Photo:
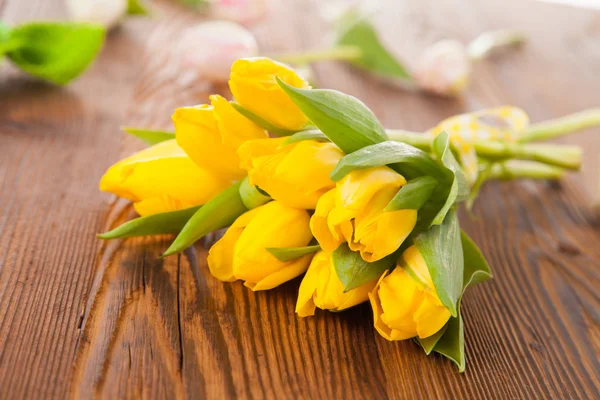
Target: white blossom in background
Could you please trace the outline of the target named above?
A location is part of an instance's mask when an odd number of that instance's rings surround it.
[[[246,25],[250,25],[263,17],[269,12],[268,1],[270,0],[215,0],[210,3],[211,11],[211,16],[216,18],[233,21]]]
[[[254,36],[249,30],[240,25],[230,21],[208,21],[185,30],[178,40],[179,44],[174,53],[180,57],[182,73],[188,76],[199,77],[216,82],[227,82],[233,62],[240,58],[253,57],[258,55],[258,45]]]
[[[424,90],[437,94],[450,96],[459,94],[467,85],[471,71],[471,61],[465,46],[461,43],[455,40],[446,39],[440,41],[425,49],[413,72],[413,75],[419,86]]]
[[[117,25],[127,13],[128,4],[128,0],[66,0],[66,5],[67,11],[72,20],[80,22],[87,22],[99,24],[109,29]]]

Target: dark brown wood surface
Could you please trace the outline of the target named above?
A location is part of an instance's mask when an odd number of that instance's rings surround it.
[[[600,230],[589,204],[598,184],[600,129],[592,129],[563,140],[585,148],[584,172],[568,176],[559,186],[527,182],[487,185],[475,208],[476,220],[461,214],[462,225],[473,237],[491,263],[496,279],[470,291],[463,303],[466,328],[467,372],[459,375],[452,363],[438,356],[427,357],[412,341],[389,343],[374,331],[368,304],[340,314],[319,312],[314,318],[300,319],[294,313],[298,279],[269,292],[253,293],[239,283],[223,284],[209,275],[202,243],[180,257],[158,258],[168,243],[168,237],[102,242],[94,236],[133,215],[129,205],[97,190],[98,179],[109,165],[142,145],[119,131],[120,124],[169,128],[170,114],[176,106],[205,102],[209,93],[226,89],[184,79],[169,52],[184,27],[199,21],[199,16],[164,2],[154,5],[160,12],[155,19],[130,20],[110,35],[99,59],[85,75],[67,88],[58,88],[30,79],[5,64],[0,70],[0,399],[83,398],[261,398],[352,399],[375,398],[585,399],[600,398]],[[424,130],[451,114],[509,103],[525,108],[536,122],[600,104],[600,12],[528,1],[389,0],[377,16],[377,26],[393,52],[409,59],[427,44],[446,36],[467,40],[488,29],[519,28],[530,38],[526,48],[476,65],[472,87],[461,101],[398,92],[344,65],[325,62],[314,67],[319,84],[356,95],[368,104],[387,127]],[[253,28],[265,53],[326,46],[327,27],[316,11],[317,0],[273,1],[273,14]],[[60,0],[0,0],[0,19],[10,23],[63,16]]]

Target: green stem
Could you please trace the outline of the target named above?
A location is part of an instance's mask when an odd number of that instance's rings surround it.
[[[494,141],[482,141],[474,143],[475,150],[479,156],[494,160],[513,159],[535,161],[568,169],[577,170],[581,167],[582,159],[582,151],[580,147],[574,146],[547,144],[526,144],[510,143]]]
[[[358,46],[345,45],[343,46],[339,46],[323,50],[310,50],[306,51],[271,55],[272,58],[285,63],[297,65],[302,65],[311,63],[316,61],[331,60],[354,60],[359,59],[363,54]]]
[[[600,108],[593,108],[559,118],[531,125],[524,131],[520,139],[522,143],[545,140],[562,136],[591,127],[600,126]]]
[[[514,159],[535,161],[564,168],[576,170],[581,167],[582,157],[582,152],[580,148],[576,146],[559,145],[551,144],[532,144],[510,143],[498,141],[481,141],[472,143],[478,156],[497,161],[508,159]],[[388,136],[391,140],[406,143],[425,151],[431,151],[431,138],[424,134],[401,130],[387,130]]]
[[[497,31],[485,32],[474,39],[467,47],[467,53],[472,61],[478,61],[486,58],[495,50],[502,47],[516,47],[522,45],[525,41],[525,36],[519,32],[507,30],[501,30]]]
[[[526,178],[530,179],[551,180],[559,180],[566,174],[564,169],[535,162],[513,160],[494,164],[491,168],[489,179],[493,179],[508,180]]]
[[[405,143],[425,151],[430,151],[431,149],[432,139],[428,135],[421,133],[404,130],[396,129],[386,129],[386,132],[390,140]]]

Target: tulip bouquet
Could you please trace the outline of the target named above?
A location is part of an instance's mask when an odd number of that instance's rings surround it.
[[[375,329],[388,340],[414,339],[428,353],[437,352],[453,360],[462,372],[465,367],[463,325],[460,310],[461,299],[467,288],[492,277],[487,261],[472,240],[460,228],[456,210],[459,203],[472,199],[485,180],[518,178],[559,179],[567,169],[579,169],[582,151],[571,146],[530,144],[525,142],[547,138],[599,123],[598,109],[541,124],[530,125],[523,110],[505,107],[452,117],[424,134],[397,130],[385,130],[373,114],[360,100],[337,91],[312,89],[292,68],[266,58],[239,59],[233,64],[229,83],[235,102],[213,94],[209,104],[178,108],[172,116],[176,132],[130,130],[153,145],[113,165],[101,179],[100,189],[128,199],[141,216],[99,236],[105,239],[158,234],[177,234],[164,256],[181,252],[209,233],[227,227],[223,236],[209,249],[208,264],[211,274],[225,283],[240,280],[251,290],[268,290],[303,274],[295,312],[303,318],[314,314],[317,308],[338,312],[369,300],[373,310]]]

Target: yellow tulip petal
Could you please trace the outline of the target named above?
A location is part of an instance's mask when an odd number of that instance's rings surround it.
[[[247,226],[236,244],[234,252],[234,272],[236,277],[251,283],[256,283],[277,272],[289,264],[277,260],[266,248],[302,247],[308,244],[312,238],[309,227],[309,216],[306,211],[287,207],[275,201],[273,201],[257,208],[259,210]]]
[[[250,140],[267,138],[268,136],[266,131],[258,126],[238,112],[231,104],[231,103],[221,96],[217,95],[211,95],[210,98],[213,108],[215,117],[221,136],[222,143],[237,148],[245,142]]]
[[[165,212],[181,210],[195,206],[195,204],[191,204],[180,200],[169,195],[164,195],[146,199],[135,203],[134,204],[134,208],[140,216],[145,216]]]
[[[189,156],[199,167],[208,169],[217,173],[225,180],[234,180],[242,178],[246,172],[239,168],[239,158],[237,154],[237,148],[231,144],[224,144],[217,123],[213,107],[208,105],[178,108],[172,117],[175,126],[177,143],[182,147]]]
[[[250,58],[238,60],[233,64],[229,84],[232,93],[237,102],[260,117],[281,128],[292,130],[299,130],[307,124],[308,119],[278,85],[276,77],[296,88],[309,88],[310,86],[290,67],[267,58]]]
[[[187,155],[177,144],[174,139],[155,145],[121,161],[110,167],[100,181],[100,190],[110,192],[135,202],[167,196],[178,201],[181,208],[203,204],[228,187],[230,182],[222,180],[206,170],[202,169],[195,165]],[[154,206],[148,204],[147,208],[144,204],[137,205],[145,216],[150,213],[159,200],[154,200]],[[170,202],[172,207],[176,202]]]
[[[316,141],[308,140],[286,145],[278,139],[248,141],[238,150],[241,160],[241,166],[248,170],[250,182],[268,193],[274,199],[292,208],[314,209],[320,197],[327,191],[335,187],[335,183],[330,179],[330,173],[344,154],[336,146],[330,143],[321,143]],[[306,160],[312,160],[308,164]]]
[[[444,326],[451,316],[449,310],[441,304],[436,304],[435,299],[429,299],[429,301],[424,301],[418,309],[414,317],[417,322],[416,326],[418,337],[423,338],[431,336],[439,331]]]
[[[233,263],[234,248],[241,235],[248,223],[252,220],[259,210],[253,209],[241,215],[227,230],[223,237],[220,239],[210,248],[207,260],[210,272],[213,276],[222,281],[232,282],[237,279],[234,274]]]
[[[238,154],[240,158],[240,167],[248,171],[249,171],[254,167],[253,164],[257,160],[264,156],[275,153],[276,149],[280,147],[287,138],[283,137],[279,138],[274,138],[250,140],[241,145],[238,149]]]
[[[280,269],[268,275],[256,283],[252,283],[248,281],[245,282],[245,286],[249,287],[252,291],[268,290],[278,286],[283,283],[295,278],[299,276],[306,271],[313,255],[309,254],[292,261],[288,262]]]
[[[351,172],[338,182],[337,186],[340,191],[341,205],[346,208],[358,210],[365,208],[367,204],[375,194],[384,189],[392,187],[399,189],[407,182],[404,177],[387,167],[378,167],[369,169],[357,170]]]
[[[314,213],[310,220],[310,228],[312,233],[319,243],[322,249],[326,251],[331,252],[338,248],[341,243],[343,243],[343,238],[338,236],[335,238],[329,226],[328,220],[328,216],[330,212],[335,206],[337,194],[337,189],[333,189],[324,194],[318,202]]]
[[[314,255],[314,256],[300,285],[295,311],[300,317],[305,317],[314,315],[316,308],[316,306],[313,300],[313,296],[318,285],[319,267],[317,264],[320,260],[316,257],[320,257],[320,252]]]

